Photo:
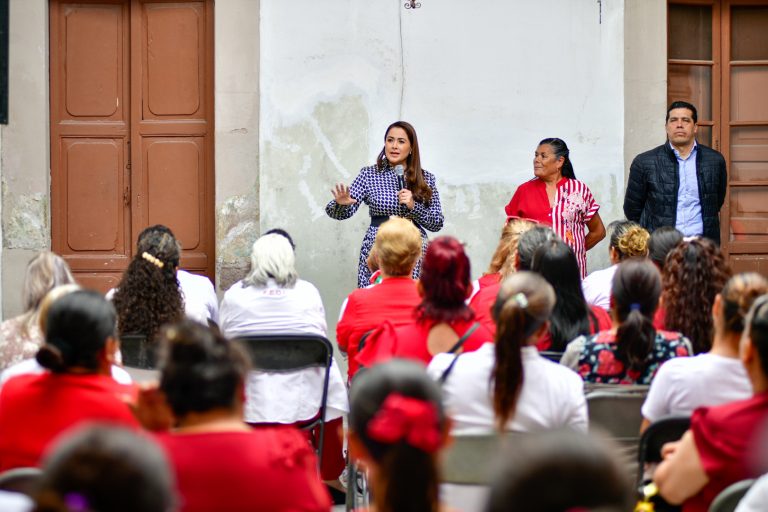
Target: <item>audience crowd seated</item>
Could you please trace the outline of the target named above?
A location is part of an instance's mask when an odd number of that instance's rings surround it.
[[[582,336],[569,343],[561,363],[577,371],[585,381],[604,384],[649,384],[661,364],[670,358],[690,355],[690,342],[679,333],[655,330],[652,321],[653,315],[657,307],[661,289],[660,276],[655,266],[647,260],[629,259],[620,263],[612,284],[612,316],[614,328],[589,336]]]
[[[295,265],[295,254],[289,238],[282,234],[270,233],[260,237],[252,246],[250,272],[244,279],[233,284],[225,294],[220,307],[221,332],[227,337],[233,339],[255,335],[278,334],[309,334],[327,337],[325,310],[318,290],[310,283],[299,278]],[[245,422],[252,423],[292,424],[314,419],[322,394],[324,370],[319,368],[309,368],[295,372],[251,371],[246,385]],[[348,406],[347,389],[339,369],[334,360],[331,367],[328,395],[327,423],[322,462],[324,480],[335,481],[343,470],[345,465],[340,431]]]
[[[342,308],[336,331],[339,349],[348,353],[348,381],[353,378],[358,368],[356,360],[361,338],[381,325],[384,321],[388,321],[395,327],[411,323],[413,319],[414,310],[421,300],[416,283],[412,278],[412,271],[421,255],[421,234],[411,221],[398,217],[394,217],[379,226],[371,253],[380,271],[381,282],[375,286],[357,289],[350,294]]]
[[[654,473],[654,480],[666,501],[673,504],[683,504],[684,512],[705,512],[718,493],[734,482],[757,476],[753,456],[761,452],[759,442],[768,417],[768,296],[764,295],[754,301],[745,322],[745,333],[741,339],[740,356],[753,387],[754,395],[748,399],[695,410],[691,419],[691,427],[678,442],[666,444],[662,450],[665,458]]]
[[[262,511],[275,512],[288,510],[327,511],[331,505],[328,493],[316,475],[317,460],[305,437],[293,426],[263,426],[253,429],[243,421],[244,385],[249,367],[248,357],[243,349],[195,322],[187,321],[165,329],[162,342],[159,388],[173,414],[176,428],[171,432],[157,434],[156,438],[165,451],[174,470],[181,512],[223,511],[230,512]]]
[[[474,313],[465,302],[471,293],[470,263],[461,243],[455,238],[445,236],[437,238],[429,244],[423,260],[420,278],[417,284],[422,300],[416,308],[414,318],[411,323],[397,327],[387,320],[367,338],[365,348],[358,354],[357,363],[369,367],[393,357],[409,358],[428,364],[434,355],[445,352],[456,353],[476,350],[484,343],[492,340],[493,336],[482,324],[474,321]]]
[[[609,257],[611,264],[608,268],[597,270],[589,274],[583,281],[582,285],[585,298],[589,304],[598,306],[606,310],[610,309],[610,294],[614,275],[620,262],[631,257],[647,257],[648,250],[649,233],[637,223],[630,221],[621,220],[610,223],[608,227],[609,237]]]
[[[694,353],[698,354],[709,350],[712,342],[713,326],[711,311],[715,297],[722,289],[732,272],[718,246],[709,239],[701,238],[684,239],[666,257],[663,273],[663,288],[660,312],[654,317],[654,325],[659,329],[680,332],[692,341]]]
[[[119,335],[134,334],[145,335],[148,340],[154,341],[161,327],[168,323],[178,322],[184,315],[184,303],[176,271],[180,261],[180,246],[177,241],[170,233],[155,229],[139,239],[136,253],[126,269],[118,286],[111,298],[117,312]]]
[[[570,341],[582,335],[590,335],[611,328],[611,318],[602,307],[588,304],[583,294],[578,263],[575,255],[570,246],[560,240],[550,240],[538,248],[534,254],[531,270],[541,275],[554,288],[556,299],[555,304],[549,319],[549,327],[537,342],[537,348],[542,351],[562,352]]]
[[[502,281],[517,270],[518,246],[521,236],[539,225],[535,222],[527,219],[512,217],[507,222],[503,228],[499,243],[494,253],[488,270],[482,277],[473,283],[473,292],[468,302],[469,306],[475,313],[475,319],[487,328],[491,333],[495,333],[495,326],[491,313],[491,307],[495,301]],[[547,228],[550,233],[554,234],[551,229]]]
[[[74,283],[74,279],[66,262],[59,256],[46,250],[32,258],[26,268],[22,290],[22,304],[25,312],[13,318],[3,321],[0,325],[0,371],[26,359],[33,358],[44,341],[42,332],[39,328],[40,304],[48,292],[57,286]]]
[[[394,359],[362,372],[353,383],[350,396],[349,441],[351,457],[368,470],[373,502],[371,509],[377,512],[437,512],[441,507],[438,500],[438,455],[447,440],[450,423],[443,408],[439,386],[426,375],[422,366],[412,361]]]
[[[30,262],[24,287],[26,313],[2,324],[0,392],[0,469],[43,466],[42,486],[24,511],[127,510],[169,511],[329,510],[332,503],[325,483],[339,487],[344,465],[343,418],[348,412],[348,456],[368,477],[374,511],[446,510],[440,499],[438,459],[450,435],[491,436],[512,432],[527,439],[516,455],[498,453],[516,464],[499,472],[486,510],[622,511],[630,509],[631,492],[621,460],[599,440],[583,436],[588,424],[584,382],[650,385],[638,430],[669,414],[692,414],[691,429],[678,443],[666,445],[654,478],[663,497],[689,511],[706,510],[714,496],[728,484],[764,472],[752,464],[768,414],[768,281],[757,273],[732,276],[718,245],[704,238],[685,239],[671,227],[649,234],[632,221],[611,224],[610,268],[592,273],[582,283],[573,251],[549,228],[521,218],[508,219],[486,273],[473,285],[468,256],[458,239],[438,236],[426,249],[418,282],[410,277],[421,255],[421,235],[411,221],[395,217],[380,225],[369,263],[380,270],[369,287],[352,292],[342,306],[336,331],[338,347],[349,354],[350,395],[335,360],[332,364],[321,468],[306,434],[296,429],[317,416],[324,372],[316,367],[288,373],[252,369],[238,337],[303,334],[327,337],[325,308],[317,288],[297,276],[294,240],[284,230],[270,230],[252,245],[250,272],[226,291],[219,311],[211,281],[178,269],[182,248],[167,226],[151,226],[140,234],[136,252],[110,302],[94,292],[79,290],[62,258],[45,252]],[[137,389],[119,363],[118,334],[142,334],[159,342],[159,384]],[[564,350],[561,365],[544,358],[538,350]],[[155,433],[136,435],[142,427]]]
[[[768,292],[768,280],[755,272],[734,275],[726,284],[722,291],[716,295],[712,309],[714,336],[711,349],[694,357],[675,358],[662,365],[652,383],[646,400],[642,408],[645,425],[670,414],[682,414],[689,415],[696,409],[703,406],[712,406],[749,398],[754,391],[739,357],[739,345],[747,312],[756,298]]]
[[[45,448],[50,441],[70,427],[89,421],[103,421],[138,428],[138,423],[127,403],[135,399],[134,388],[119,384],[110,377],[111,368],[118,346],[115,336],[115,314],[113,306],[99,294],[91,291],[75,291],[56,300],[49,309],[45,335],[46,342],[36,355],[38,363],[51,371],[40,374],[21,375],[7,381],[0,392],[0,470],[26,466],[37,466]]]
[[[470,434],[490,432],[494,430],[528,432],[561,427],[569,427],[583,431],[587,431],[587,412],[582,380],[574,372],[539,355],[534,345],[548,327],[548,320],[555,304],[555,291],[541,276],[526,270],[513,274],[503,282],[493,309],[493,314],[497,324],[495,343],[486,343],[476,351],[459,355],[439,354],[432,359],[427,371],[433,378],[442,382],[446,407],[454,421],[454,434]]]

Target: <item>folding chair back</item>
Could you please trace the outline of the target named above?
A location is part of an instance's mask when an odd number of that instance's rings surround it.
[[[0,490],[4,491],[21,493],[31,497],[35,492],[38,484],[43,474],[41,468],[31,467],[22,467],[3,471],[0,475]]]
[[[731,512],[735,511],[740,501],[748,491],[755,481],[754,479],[747,479],[735,483],[729,486],[719,493],[710,505],[709,512]]]
[[[151,370],[156,368],[156,344],[148,340],[146,335],[140,334],[125,334],[120,337],[120,350],[122,357],[123,364],[128,367],[136,368],[146,370]]]
[[[562,358],[564,352],[556,351],[540,351],[539,354],[543,357],[549,360],[554,362],[559,363]]]
[[[628,470],[628,477],[633,479],[637,472],[636,456],[640,439],[639,431],[642,420],[641,407],[644,401],[648,390],[648,386],[630,386],[604,387],[591,391],[586,394],[590,430],[596,429],[602,431],[614,440],[622,448],[621,455]]]
[[[320,430],[317,451],[319,460],[322,455],[322,449],[324,441],[324,430],[330,374],[332,362],[333,349],[328,339],[322,336],[308,334],[294,335],[272,334],[264,334],[238,337],[235,341],[241,343],[250,355],[254,370],[277,372],[293,372],[310,368],[324,368],[324,375],[321,399],[318,409],[318,415],[311,421],[304,424],[302,428],[309,430],[319,425]]]
[[[672,415],[661,418],[650,424],[641,437],[638,453],[638,461],[641,466],[646,463],[657,463],[662,461],[661,450],[664,444],[680,440],[683,435],[690,427],[690,416],[686,415]]]

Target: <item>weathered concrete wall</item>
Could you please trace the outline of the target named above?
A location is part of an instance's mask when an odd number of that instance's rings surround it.
[[[2,301],[4,318],[18,314],[21,310],[21,286],[27,261],[37,252],[50,246],[49,179],[50,174],[48,90],[48,2],[44,0],[10,0],[9,60],[9,124],[1,128],[3,144],[0,160],[2,191]]]
[[[667,103],[667,0],[625,0],[625,46],[624,50],[625,70],[625,145],[624,149],[626,177],[632,160],[637,154],[659,145],[665,138],[664,125]]]
[[[401,2],[369,2],[364,5],[350,0],[288,2],[262,0],[260,207],[262,228],[284,225],[297,237],[300,272],[320,287],[332,325],[343,297],[353,288],[360,241],[368,221],[365,207],[353,219],[339,222],[327,218],[323,210],[334,182],[350,182],[362,166],[372,163],[382,144],[385,126],[400,117],[413,123],[419,134],[424,167],[436,173],[447,223],[441,234],[453,234],[466,241],[476,277],[483,271],[494,248],[504,218],[503,207],[519,184],[532,177],[532,154],[540,138],[558,135],[569,143],[577,175],[593,189],[606,223],[620,215],[624,174],[623,33],[623,3],[586,0],[551,0],[544,9],[540,2],[492,2],[470,3],[454,0],[423,0],[420,10],[404,10]],[[590,252],[591,266],[607,264],[607,250]]]
[[[247,272],[251,245],[259,234],[259,15],[259,0],[218,0],[215,5],[215,134],[217,275],[218,289],[223,291]]]

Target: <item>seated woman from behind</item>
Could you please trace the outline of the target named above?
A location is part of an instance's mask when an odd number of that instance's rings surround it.
[[[610,316],[602,307],[588,304],[582,291],[579,266],[575,254],[569,245],[560,240],[550,240],[537,249],[534,255],[531,270],[541,275],[554,288],[556,299],[554,308],[549,318],[549,328],[537,342],[537,348],[542,351],[563,352],[567,344],[580,335],[590,335],[611,327]]]
[[[358,352],[361,337],[388,320],[395,326],[411,323],[415,307],[419,304],[420,300],[416,283],[411,276],[413,269],[421,254],[421,234],[411,221],[394,216],[379,227],[371,254],[375,257],[380,272],[381,282],[375,286],[355,290],[348,297],[337,326],[337,341],[340,349],[349,355],[348,381],[352,379],[358,368],[355,359]]]
[[[438,456],[448,437],[449,421],[443,409],[439,386],[428,377],[421,366],[410,361],[393,360],[362,372],[352,384],[350,400],[349,445],[351,458],[367,469],[373,502],[369,510],[379,512],[436,512],[444,510],[438,500],[439,471]]]
[[[364,349],[358,354],[357,363],[368,367],[395,357],[409,358],[428,364],[434,355],[445,352],[473,351],[493,338],[492,334],[482,325],[474,321],[474,312],[464,303],[472,291],[470,276],[470,263],[461,243],[454,238],[445,236],[437,238],[429,244],[423,261],[418,288],[422,300],[415,310],[414,320],[409,324],[397,327],[390,322],[386,322],[369,336]]]
[[[175,416],[177,428],[171,432],[156,435],[175,471],[182,512],[211,511],[228,512],[301,510],[310,511],[330,510],[330,499],[316,472],[317,460],[305,437],[295,428],[290,426],[251,428],[243,422],[244,384],[249,367],[247,356],[240,348],[202,326],[189,321],[165,329],[160,367],[161,374],[160,389]]]
[[[250,273],[242,280],[235,283],[226,292],[220,308],[221,331],[229,339],[253,335],[284,334],[298,335],[305,334],[327,337],[324,306],[318,290],[310,283],[299,278],[295,265],[295,255],[290,240],[284,235],[274,233],[261,236],[252,246]],[[291,372],[251,371],[246,384],[245,421],[249,423],[271,423],[292,424],[313,419],[317,414],[322,395],[325,372],[322,368],[315,367]],[[335,481],[345,467],[341,436],[342,417],[348,410],[347,389],[338,366],[332,360],[328,388],[325,435],[322,473],[325,481]]]
[[[631,259],[620,263],[613,280],[611,314],[614,328],[589,336],[582,336],[569,343],[560,363],[577,371],[586,382],[606,384],[650,384],[660,365],[670,358],[691,355],[690,341],[679,333],[658,331],[653,327],[652,318],[657,307],[661,289],[660,276],[655,266],[648,260]]]
[[[144,334],[148,340],[154,341],[161,327],[166,324],[180,321],[184,316],[184,304],[177,275],[180,258],[180,246],[175,238],[167,232],[154,231],[142,238],[138,247],[141,252],[137,252],[124,273],[120,283],[111,299],[117,310],[119,334]]]
[[[612,282],[619,263],[627,258],[636,257],[646,257],[648,253],[648,245],[650,236],[648,231],[633,221],[619,220],[609,224],[608,229],[610,236],[609,251],[610,267],[592,272],[583,281],[583,294],[589,304],[598,306],[606,310],[610,308],[610,298]]]
[[[715,333],[711,351],[688,358],[675,358],[662,365],[652,383],[646,400],[642,408],[644,429],[649,423],[671,414],[691,414],[697,407],[717,405],[747,398],[752,395],[752,387],[739,357],[739,343],[744,327],[744,319],[754,300],[768,291],[768,281],[758,273],[744,273],[733,276],[726,284],[721,293],[716,295],[712,310]]]
[[[740,356],[753,387],[754,394],[751,398],[710,407],[702,407],[695,410],[691,418],[691,427],[678,442],[665,444],[661,451],[665,458],[653,475],[662,497],[671,504],[683,504],[684,512],[706,512],[715,497],[729,485],[738,481],[759,476],[759,468],[755,462],[763,444],[765,423],[768,418],[768,296],[764,295],[755,300],[746,319],[745,333],[740,342]]]
[[[474,352],[460,355],[438,354],[426,369],[433,378],[443,380],[444,400],[453,420],[455,434],[485,433],[493,430],[529,432],[560,427],[570,427],[585,432],[587,428],[587,412],[582,380],[574,372],[540,356],[535,346],[536,341],[548,328],[548,319],[555,302],[555,294],[551,286],[539,275],[525,271],[514,274],[503,283],[492,311],[497,324],[495,344],[487,343]]]
[[[75,291],[56,300],[49,310],[45,336],[46,342],[37,354],[37,361],[51,372],[16,376],[7,381],[0,392],[0,470],[24,466],[35,466],[50,441],[69,428],[88,421],[104,421],[138,428],[138,424],[126,402],[136,397],[134,388],[118,384],[110,375],[118,344],[115,338],[115,312],[111,304],[98,293],[90,291]]]
[[[34,358],[38,350],[44,342],[43,334],[39,328],[40,306],[47,293],[57,286],[74,283],[74,279],[65,260],[52,252],[45,251],[38,254],[29,261],[26,269],[22,291],[22,302],[24,306],[24,313],[4,321],[0,325],[0,371],[24,360]]]

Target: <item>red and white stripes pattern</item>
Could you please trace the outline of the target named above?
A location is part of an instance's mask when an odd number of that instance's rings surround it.
[[[591,192],[585,184],[575,179],[567,179],[558,189],[552,213],[552,228],[574,251],[579,265],[582,279],[586,276],[586,250],[585,243],[586,225],[598,211],[600,207],[595,201]]]

